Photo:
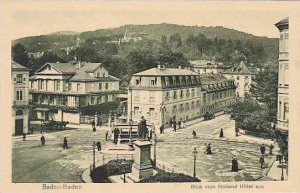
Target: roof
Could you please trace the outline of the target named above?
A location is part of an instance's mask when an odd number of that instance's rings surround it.
[[[79,70],[87,72],[93,72],[99,67],[103,65],[100,63],[84,63],[81,65],[83,65]]]
[[[288,25],[289,23],[289,17],[285,18],[274,25],[278,27],[279,26],[284,25]]]
[[[11,64],[12,69],[15,70],[20,70],[29,71],[29,68],[26,67],[14,61],[12,61]]]
[[[200,76],[200,80],[203,86],[204,85],[213,84],[222,83],[227,81],[230,80],[222,76],[218,75],[202,75]]]
[[[255,74],[254,72],[249,69],[243,61],[241,61],[240,64],[229,69],[222,73],[225,74]]]
[[[199,74],[187,69],[171,68],[152,68],[147,70],[134,74],[134,76],[186,76],[193,75],[197,75]]]
[[[118,81],[121,80],[115,77],[110,75],[107,77],[94,77],[92,76],[88,73],[84,71],[80,71],[78,70],[75,75],[68,80],[69,81],[78,82],[76,81],[81,82],[94,82],[111,81]]]
[[[42,67],[37,70],[36,72],[38,72],[46,66],[49,65],[56,70],[64,74],[75,74],[77,69],[70,63],[45,63]]]

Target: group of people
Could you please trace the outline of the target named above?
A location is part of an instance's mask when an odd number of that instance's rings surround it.
[[[175,131],[176,133],[177,129],[181,129],[185,127],[185,124],[183,120],[182,119],[181,117],[180,119],[177,123],[175,119],[176,118],[171,118],[170,121],[171,126],[172,126],[174,131]]]

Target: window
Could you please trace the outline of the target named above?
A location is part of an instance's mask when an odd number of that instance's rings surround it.
[[[288,111],[289,113],[288,103],[285,102],[284,105],[283,118],[283,120],[288,120]]]
[[[140,85],[140,80],[138,79],[136,79],[135,85]]]
[[[60,90],[60,81],[58,79],[57,84],[57,90]]]
[[[91,105],[94,105],[95,101],[95,98],[93,97],[91,97]]]
[[[77,91],[81,91],[81,89],[80,84],[77,84]]]
[[[180,104],[180,106],[179,111],[183,111],[184,109],[183,104]]]
[[[237,78],[238,81],[240,79],[238,75]]]
[[[91,91],[94,91],[94,83],[91,83]]]
[[[134,115],[138,115],[139,113],[139,107],[134,107]]]
[[[152,108],[149,108],[149,116],[154,116],[154,110],[156,109]]]
[[[154,79],[155,78],[151,78],[150,81],[150,86],[155,86],[156,84],[156,78]]]
[[[30,87],[32,90],[34,86],[34,82],[32,80]]]
[[[72,89],[72,83],[68,83],[68,91],[71,91]]]
[[[16,100],[21,101],[23,99],[22,92],[23,91],[17,91],[17,96]]]
[[[171,79],[173,79],[173,85],[176,85],[176,77],[175,76]]]
[[[22,83],[23,81],[23,75],[21,74],[17,74],[17,83]]]
[[[105,89],[108,90],[109,86],[109,84],[107,83],[105,83]]]
[[[165,77],[165,83],[167,87],[169,84],[169,78],[167,77]]]
[[[103,77],[106,77],[106,75],[107,74],[103,73]]]
[[[192,97],[196,96],[195,95],[195,91],[196,90],[192,89]]]
[[[97,73],[97,77],[99,78],[100,77],[100,73]]]
[[[169,100],[170,99],[169,92],[166,92],[165,100]]]
[[[174,91],[173,99],[177,99],[177,91]]]
[[[278,114],[278,119],[281,119],[281,112],[282,106],[282,102],[280,100],[279,105],[278,109],[279,107]]]
[[[23,115],[23,111],[21,110],[17,110],[16,112],[16,116],[21,115]]]
[[[173,113],[176,113],[177,112],[177,108],[175,104],[173,107]]]
[[[102,90],[102,83],[99,83],[98,88],[100,90]]]
[[[180,92],[180,98],[182,99],[184,96],[184,91],[182,89]]]
[[[41,89],[44,89],[44,80],[41,80]]]

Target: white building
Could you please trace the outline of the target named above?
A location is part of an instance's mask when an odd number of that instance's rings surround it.
[[[251,84],[253,83],[253,79],[255,78],[256,73],[250,70],[242,60],[238,65],[231,68],[227,70],[222,73],[226,78],[234,80],[236,88],[236,97],[239,98],[244,98],[245,96],[250,94],[250,92]]]
[[[281,130],[282,132],[287,133],[289,125],[289,71],[289,53],[288,49],[289,29],[289,20],[287,17],[274,25],[279,29],[280,34],[279,45],[279,56],[278,87],[278,100],[277,121],[277,129]]]
[[[12,82],[11,87],[12,85],[12,101],[12,133],[16,135],[19,135],[23,133],[28,133],[29,121],[29,69],[13,61],[12,60],[11,66],[12,64],[12,69],[11,74]]]
[[[44,120],[65,121],[78,124],[80,123],[80,109],[86,106],[99,104],[114,101],[119,93],[119,79],[108,74],[107,70],[99,63],[80,63],[76,64],[66,63],[46,63],[34,73],[34,76],[30,77],[30,89],[31,101],[35,109],[35,118]]]
[[[192,119],[200,115],[199,109],[201,105],[202,96],[200,78],[199,74],[187,69],[166,68],[158,66],[157,68],[154,68],[137,73],[132,76],[128,92],[128,114],[129,116],[132,108],[132,116],[134,122],[138,122],[143,115],[148,122],[149,123],[153,123],[157,126],[161,125],[170,126],[170,119],[175,118],[175,121]]]
[[[230,68],[231,67],[226,66],[222,63],[218,62],[203,60],[193,60],[195,61],[190,61],[190,63],[193,67],[191,68],[196,72],[200,74],[217,74],[221,73]]]

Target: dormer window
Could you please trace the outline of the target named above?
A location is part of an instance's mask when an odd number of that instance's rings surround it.
[[[150,78],[150,86],[156,86],[156,78]]]
[[[136,85],[140,85],[140,79],[136,79],[135,84]]]

